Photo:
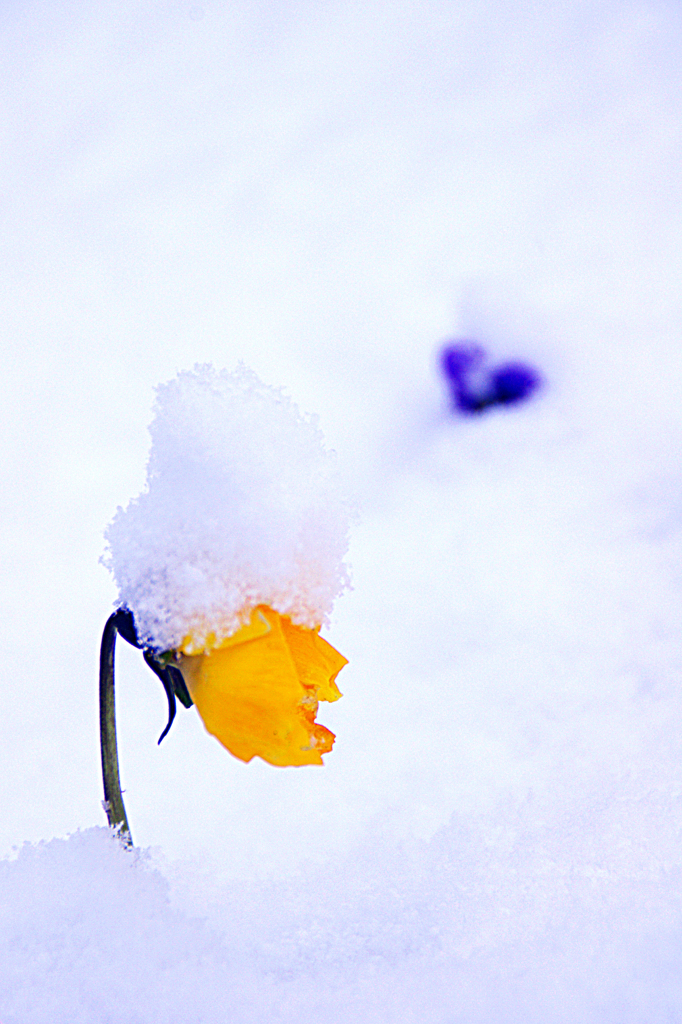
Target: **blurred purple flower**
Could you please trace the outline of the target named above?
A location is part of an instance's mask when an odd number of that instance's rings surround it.
[[[445,347],[441,353],[441,369],[448,382],[455,405],[461,411],[469,414],[478,413],[491,406],[498,404],[513,404],[528,398],[542,383],[541,375],[533,368],[521,363],[505,363],[484,375],[482,365],[486,355],[485,350],[474,342],[465,340]]]
[[[442,368],[446,376],[454,381],[458,381],[466,370],[480,363],[485,357],[485,352],[483,348],[475,343],[465,341],[453,346],[449,346],[444,349],[441,356]]]
[[[491,383],[496,402],[508,404],[520,401],[532,394],[540,384],[540,375],[532,368],[521,363],[505,364],[496,369],[491,376]]]

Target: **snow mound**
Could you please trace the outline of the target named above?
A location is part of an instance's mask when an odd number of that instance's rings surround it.
[[[238,949],[232,951],[228,964],[221,940],[200,922],[173,911],[169,905],[167,884],[143,851],[126,851],[108,828],[93,828],[62,839],[54,839],[35,847],[25,843],[15,861],[0,861],[2,892],[0,899],[0,1013],[3,1024],[101,1024],[121,1020],[136,1024],[173,1024],[180,1021],[190,1024],[220,1019],[220,999],[229,990],[231,1001],[258,1009],[261,1001],[256,979]]]
[[[217,644],[247,621],[252,607],[265,603],[304,627],[326,623],[334,601],[349,582],[343,559],[347,549],[348,511],[338,483],[333,452],[327,451],[314,417],[305,417],[281,390],[265,385],[252,370],[240,364],[234,372],[215,370],[212,365],[197,365],[158,387],[145,490],[124,509],[119,508],[106,533],[108,551],[104,560],[119,587],[120,604],[132,610],[141,640],[159,650],[175,648],[190,634],[200,642],[209,635]]]
[[[3,1024],[214,1024],[296,1024],[320,1019],[330,1024],[640,1024],[679,1020],[682,1004],[679,870],[669,863],[676,846],[680,798],[659,792],[655,808],[637,798],[634,785],[625,800],[609,801],[591,793],[586,808],[562,793],[566,811],[549,821],[552,800],[518,804],[467,820],[456,818],[428,843],[401,847],[389,830],[369,832],[348,859],[312,866],[292,878],[256,883],[236,882],[221,894],[187,862],[182,869],[188,893],[179,900],[147,851],[126,851],[107,829],[95,829],[21,849],[15,861],[0,861],[0,1019]],[[631,819],[641,827],[634,841],[613,842]]]

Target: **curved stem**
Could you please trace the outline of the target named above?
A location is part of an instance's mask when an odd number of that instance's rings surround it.
[[[100,677],[99,681],[101,757],[104,788],[104,798],[103,806],[107,814],[109,825],[116,830],[125,846],[133,847],[132,838],[126,815],[120,784],[115,717],[114,661],[117,630],[115,618],[117,613],[113,613],[108,619],[103,632],[100,656]]]

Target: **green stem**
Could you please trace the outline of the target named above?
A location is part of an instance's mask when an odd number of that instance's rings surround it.
[[[103,632],[100,657],[100,677],[99,686],[100,708],[100,735],[102,768],[104,788],[104,806],[110,827],[114,828],[127,848],[133,846],[132,838],[126,815],[120,784],[116,733],[114,679],[114,660],[117,631],[114,612],[109,618]]]

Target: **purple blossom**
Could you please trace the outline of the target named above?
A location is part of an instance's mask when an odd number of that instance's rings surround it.
[[[509,404],[520,401],[530,396],[540,383],[540,376],[535,369],[520,363],[510,363],[497,368],[491,375],[491,383],[495,401],[505,404]]]
[[[442,350],[440,362],[443,373],[449,384],[455,405],[459,410],[468,414],[478,413],[493,405],[517,403],[527,398],[538,388],[542,381],[541,375],[533,368],[521,363],[507,363],[485,372],[483,366],[486,356],[485,350],[473,341],[464,340],[455,344],[448,345]]]
[[[478,365],[485,357],[485,352],[483,348],[475,343],[465,341],[453,346],[448,346],[442,351],[441,359],[443,371],[447,377],[454,381],[460,379],[466,370]]]

